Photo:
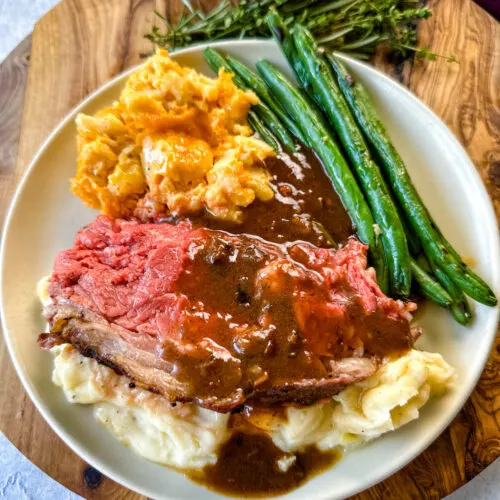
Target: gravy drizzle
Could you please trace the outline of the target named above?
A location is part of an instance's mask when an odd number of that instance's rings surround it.
[[[284,243],[294,241],[305,241],[320,247],[334,247],[344,242],[355,232],[351,222],[320,161],[311,150],[303,148],[301,153],[293,156],[283,153],[266,161],[266,166],[273,175],[272,188],[276,196],[269,202],[255,201],[244,210],[244,221],[240,225],[219,220],[207,214],[189,218],[194,226],[223,231],[234,234],[257,236],[274,243]],[[250,404],[241,409],[241,414],[232,415],[230,422],[233,429],[232,437],[220,448],[217,463],[206,467],[201,471],[191,471],[188,475],[192,480],[220,493],[232,496],[258,497],[276,496],[293,490],[315,475],[332,466],[342,457],[340,451],[321,452],[314,446],[309,447],[303,452],[295,454],[286,453],[279,449],[265,432],[266,423],[274,419],[286,419],[285,406],[255,407]],[[225,303],[222,309],[231,311],[232,318],[243,320],[241,309],[245,318],[259,312],[253,311],[250,297],[253,291],[237,281],[250,281],[254,269],[239,267],[231,272],[224,268],[223,275],[228,284],[238,284],[236,300],[234,294],[220,294],[222,282],[209,288],[203,283],[205,271],[201,268],[192,270],[191,278],[181,283],[181,291],[200,302]],[[287,325],[284,318],[293,318],[294,314],[284,306],[281,329],[294,331],[294,324]],[[277,372],[284,376],[288,364],[282,362]],[[211,269],[217,274],[220,265],[218,261]],[[217,276],[210,276],[210,283],[217,282]],[[194,282],[192,276],[198,276]]]
[[[206,214],[198,218],[192,219],[195,224],[214,229],[224,230],[234,234],[249,234],[259,236],[269,241],[282,243],[299,240],[307,241],[319,247],[330,247],[343,242],[354,233],[352,223],[319,160],[311,150],[303,148],[301,154],[292,157],[286,153],[282,153],[278,156],[267,160],[265,164],[273,176],[272,187],[276,196],[268,202],[255,201],[244,209],[244,223],[238,224],[218,220]],[[331,237],[333,241],[325,234],[325,230]]]
[[[309,479],[335,464],[341,457],[341,453],[337,451],[322,452],[313,446],[308,448],[303,452],[295,455],[285,453],[275,446],[269,436],[262,434],[251,434],[237,431],[232,436],[220,449],[217,464],[205,467],[201,475],[197,472],[188,476],[193,480],[219,493],[237,497],[261,497],[276,496],[295,489]],[[283,468],[288,470],[280,470],[280,463]]]

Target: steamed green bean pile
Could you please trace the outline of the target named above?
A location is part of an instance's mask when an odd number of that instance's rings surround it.
[[[249,124],[260,137],[275,149],[283,149],[293,154],[302,144],[312,149],[320,159],[356,229],[359,239],[369,246],[369,255],[381,289],[395,297],[407,299],[412,291],[450,310],[455,319],[464,326],[472,320],[472,312],[466,296],[489,306],[495,306],[498,300],[488,285],[464,263],[460,256],[436,225],[414,186],[401,157],[394,146],[365,88],[348,71],[341,60],[320,50],[310,32],[299,23],[290,32],[277,12],[271,10],[266,19],[270,30],[293,70],[300,87],[289,80],[270,62],[263,60],[256,63],[257,73],[232,56],[226,56],[213,49],[205,49],[205,56],[210,66],[216,71],[221,67],[234,74],[233,81],[241,88],[253,90],[261,101],[249,114]]]

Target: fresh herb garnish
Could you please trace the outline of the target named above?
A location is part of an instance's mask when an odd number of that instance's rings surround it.
[[[208,13],[193,8],[189,0],[182,0],[183,10],[177,22],[173,23],[160,13],[155,13],[167,29],[163,29],[155,25],[147,36],[155,45],[172,50],[198,42],[219,40],[224,38],[269,37],[270,33],[265,17],[271,7],[276,9],[290,29],[298,22],[310,30],[321,47],[330,50],[338,50],[361,59],[369,59],[379,44],[384,43],[389,45],[391,49],[406,55],[410,52],[415,52],[417,57],[433,60],[437,57],[444,57],[451,61],[455,60],[454,56],[439,56],[428,49],[417,47],[417,26],[419,21],[429,18],[432,14],[430,9],[417,0],[337,0],[333,1],[315,0],[242,0],[236,4],[229,0],[223,0]]]

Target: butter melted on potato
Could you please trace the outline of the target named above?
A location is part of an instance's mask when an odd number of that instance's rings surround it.
[[[222,70],[216,79],[206,77],[189,68],[182,67],[171,59],[165,50],[160,50],[136,72],[130,76],[119,100],[110,107],[100,111],[93,116],[79,114],[76,119],[78,153],[77,176],[71,180],[72,191],[88,205],[112,217],[133,215],[135,210],[149,207],[160,213],[168,210],[176,214],[190,214],[206,209],[215,216],[226,220],[239,221],[242,216],[241,208],[247,206],[256,199],[267,201],[274,196],[269,184],[272,175],[261,165],[266,158],[275,154],[267,144],[252,136],[246,120],[249,107],[259,101],[253,93],[239,90],[233,83],[230,75]]]

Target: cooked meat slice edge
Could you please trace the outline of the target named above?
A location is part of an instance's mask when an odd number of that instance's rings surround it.
[[[78,349],[82,355],[93,358],[132,380],[140,387],[163,395],[169,402],[193,402],[205,408],[224,413],[233,411],[248,400],[269,404],[290,402],[302,405],[309,405],[338,393],[348,385],[371,376],[379,366],[379,360],[375,358],[348,358],[332,363],[330,376],[321,380],[307,379],[277,385],[266,389],[238,388],[229,394],[201,396],[195,392],[188,380],[182,381],[175,374],[175,363],[158,355],[156,340],[135,334],[115,324],[109,322],[97,314],[67,300],[66,302],[46,307],[45,312],[52,326],[50,334],[41,334],[38,341],[42,347],[48,349],[61,342],[68,342]],[[222,364],[226,370],[235,368],[227,365],[227,357]],[[193,352],[184,352],[184,356],[192,356]],[[186,363],[180,356],[179,363]],[[235,363],[240,361],[233,358]]]

